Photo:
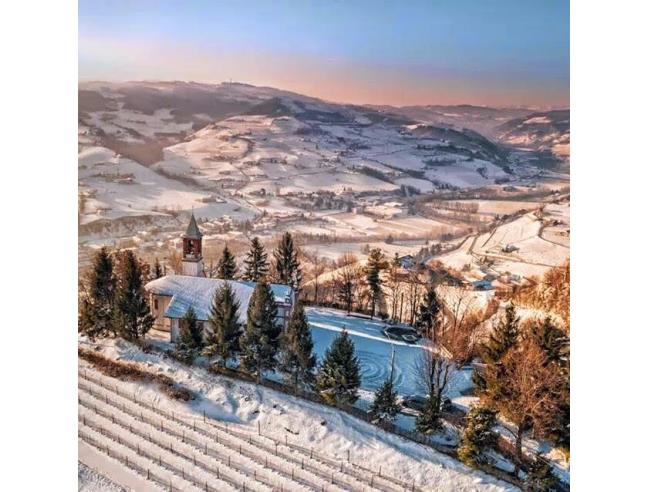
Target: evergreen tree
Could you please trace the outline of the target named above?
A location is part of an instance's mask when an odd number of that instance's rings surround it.
[[[217,278],[230,280],[235,278],[237,271],[237,267],[236,262],[234,257],[226,244],[222,254],[222,255],[217,265]]]
[[[152,279],[156,279],[160,278],[164,275],[163,272],[162,268],[157,257],[156,256],[152,273]]]
[[[547,359],[547,363],[555,363],[562,367],[568,365],[568,361],[569,339],[564,331],[552,324],[551,317],[546,317],[543,322],[534,324],[531,329],[531,335],[537,344],[543,351],[546,355]]]
[[[380,272],[387,267],[387,263],[383,254],[379,248],[375,248],[370,251],[365,271],[367,284],[371,293],[371,319],[375,314],[376,305],[379,305],[383,293],[382,288],[382,281],[380,277]]]
[[[496,412],[486,407],[480,406],[472,406],[466,418],[465,425],[458,450],[458,456],[460,460],[469,466],[476,467],[483,464],[490,464],[491,460],[484,453],[497,444],[497,433],[492,429],[496,423]]]
[[[296,392],[300,382],[306,385],[312,384],[314,380],[314,371],[316,364],[316,358],[312,351],[314,346],[310,330],[304,310],[303,305],[299,301],[291,315],[288,326],[281,336],[280,362],[280,368],[288,374],[288,379]]]
[[[550,492],[558,490],[558,479],[553,473],[550,465],[542,459],[536,459],[530,466],[527,474],[524,480],[524,484],[525,490],[532,492]]]
[[[285,232],[280,242],[274,252],[276,277],[277,282],[283,284],[290,285],[293,289],[298,290],[302,279],[302,274],[299,261],[297,255],[297,251],[294,245],[292,237],[289,232]]]
[[[369,412],[374,416],[375,420],[380,423],[392,423],[400,410],[400,405],[397,401],[397,394],[395,389],[392,375],[383,382],[383,383],[376,393]]]
[[[428,394],[424,407],[415,420],[415,428],[417,432],[426,435],[430,435],[440,431],[443,427],[440,413],[441,403],[437,397],[432,394]]]
[[[244,370],[256,377],[258,383],[262,380],[264,370],[271,370],[275,368],[281,328],[276,322],[277,308],[274,298],[269,286],[263,278],[257,284],[249,304],[245,329],[241,337],[241,364]]]
[[[419,306],[419,310],[415,325],[420,334],[429,338],[436,344],[442,306],[440,300],[439,300],[433,285],[428,284],[424,299]]]
[[[138,340],[144,337],[153,324],[154,318],[150,311],[148,299],[143,287],[143,272],[142,266],[132,251],[127,250],[119,254],[119,274],[116,287],[114,316],[117,333],[122,337],[128,340]]]
[[[509,349],[515,345],[518,339],[519,331],[519,318],[516,314],[514,305],[510,302],[506,309],[504,317],[500,319],[498,323],[494,328],[482,350],[482,356],[485,363],[492,364],[499,362]]]
[[[92,338],[115,333],[113,314],[115,290],[115,283],[113,271],[113,262],[106,248],[102,248],[93,256],[92,265],[86,280],[86,295],[81,301],[79,316],[79,331],[83,332]]]
[[[546,317],[543,322],[533,325],[530,331],[530,336],[546,356],[545,365],[553,367],[560,375],[560,383],[554,390],[555,398],[558,403],[555,411],[551,413],[551,417],[546,425],[545,434],[555,445],[568,450],[570,446],[570,392],[569,359],[569,338],[563,330],[553,325],[550,318]]]
[[[179,339],[176,345],[175,354],[180,358],[190,363],[203,346],[203,338],[202,331],[198,324],[195,311],[190,305],[180,323],[180,330]]]
[[[241,327],[239,321],[239,315],[238,311],[240,306],[229,283],[224,283],[215,293],[211,304],[209,318],[210,330],[208,330],[206,337],[206,346],[203,351],[203,354],[209,357],[218,356],[223,366],[227,368],[227,360],[234,357],[234,355],[239,349],[239,339],[241,335]]]
[[[359,361],[355,353],[355,345],[344,328],[340,334],[326,351],[322,366],[316,378],[316,388],[320,395],[331,404],[343,403],[352,404],[357,400],[358,396],[357,392],[361,382]]]
[[[250,249],[245,260],[244,259],[245,268],[244,279],[247,280],[257,282],[263,277],[267,276],[269,268],[267,258],[267,254],[263,246],[258,237],[254,237],[251,242]]]

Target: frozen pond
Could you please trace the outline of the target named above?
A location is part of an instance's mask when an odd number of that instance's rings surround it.
[[[392,354],[394,350],[394,378],[399,395],[414,394],[425,395],[425,390],[417,384],[415,373],[415,364],[424,349],[420,343],[413,345],[398,341],[390,341],[380,332],[385,324],[380,320],[372,320],[347,316],[345,312],[329,308],[307,307],[306,311],[311,329],[318,361],[322,360],[326,350],[342,329],[346,328],[354,343],[361,366],[362,376],[361,389],[375,391],[389,375]],[[471,371],[467,369],[455,372],[450,382],[448,396],[453,397],[471,385],[470,378]]]

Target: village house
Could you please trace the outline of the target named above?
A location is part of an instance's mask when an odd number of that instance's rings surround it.
[[[194,309],[199,324],[204,330],[209,328],[208,320],[210,308],[215,292],[225,283],[229,283],[239,304],[239,319],[241,323],[246,323],[248,306],[256,285],[255,281],[229,280],[205,277],[202,250],[202,235],[192,214],[188,227],[182,238],[182,274],[167,275],[146,284],[145,288],[149,295],[152,314],[155,318],[154,329],[169,333],[170,341],[175,342],[180,336],[180,324],[190,306]],[[295,292],[289,285],[269,284],[278,308],[277,321],[282,327],[286,326],[296,300]]]

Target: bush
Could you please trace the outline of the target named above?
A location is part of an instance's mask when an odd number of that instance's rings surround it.
[[[117,361],[86,349],[78,348],[78,356],[92,364],[102,373],[110,377],[118,379],[145,382],[154,382],[158,384],[163,393],[175,400],[188,401],[194,399],[195,397],[192,391],[177,383],[173,379],[166,375],[153,373],[142,369],[135,363]]]

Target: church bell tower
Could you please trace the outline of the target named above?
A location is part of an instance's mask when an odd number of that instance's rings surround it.
[[[204,277],[204,269],[202,251],[202,234],[197,225],[194,215],[192,213],[188,227],[185,233],[182,237],[183,242],[182,265],[182,274],[188,276]]]

